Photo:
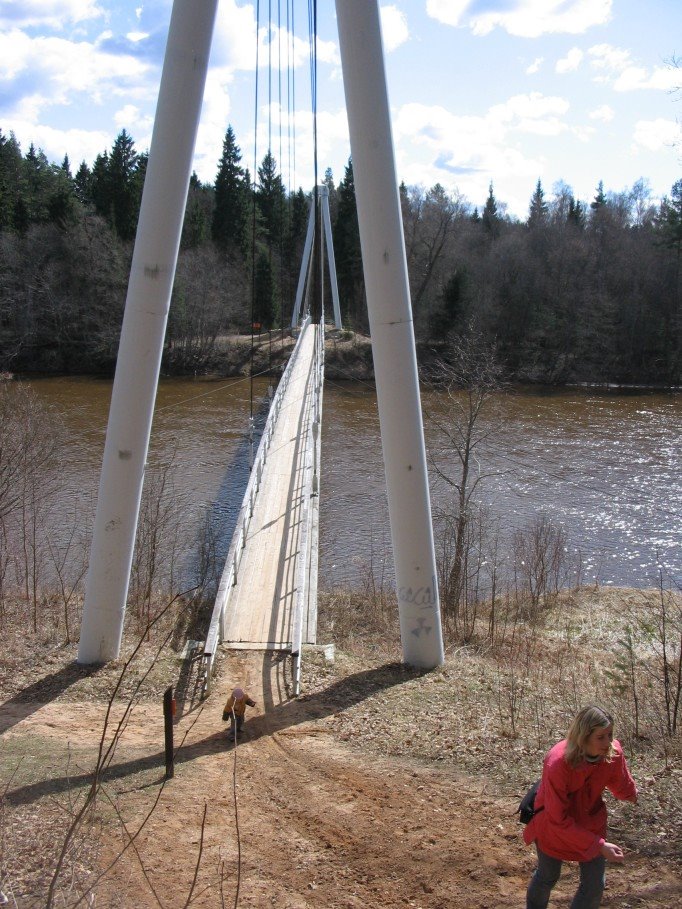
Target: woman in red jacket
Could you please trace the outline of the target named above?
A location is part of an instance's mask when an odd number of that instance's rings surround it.
[[[523,831],[526,844],[536,843],[538,864],[527,890],[527,909],[546,909],[551,891],[559,878],[563,860],[580,862],[580,885],[571,904],[571,909],[598,909],[603,892],[606,861],[623,862],[623,850],[618,846],[606,841],[607,814],[602,794],[607,787],[617,799],[637,802],[637,789],[628,768],[619,742],[613,739],[613,721],[611,716],[599,707],[589,706],[582,709],[574,719],[566,738],[554,746],[545,757],[541,782],[535,801],[535,815]]]

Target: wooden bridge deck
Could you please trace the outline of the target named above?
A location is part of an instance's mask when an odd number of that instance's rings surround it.
[[[291,648],[294,604],[297,592],[297,559],[302,525],[305,442],[313,415],[313,368],[315,333],[312,325],[306,329],[285,395],[268,454],[235,585],[227,609],[223,645],[229,648],[278,650]],[[314,623],[304,612],[303,621],[303,642],[314,642]]]

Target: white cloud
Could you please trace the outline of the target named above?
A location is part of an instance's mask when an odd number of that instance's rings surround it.
[[[471,4],[471,0],[427,0],[427,14],[441,23],[454,26],[458,26],[467,9]]]
[[[114,113],[114,122],[119,130],[123,129],[134,138],[137,151],[146,150],[150,147],[154,120],[151,114],[142,113],[138,106],[131,104],[127,104]]]
[[[491,107],[489,113],[491,117],[505,123],[515,123],[517,129],[522,124],[537,123],[542,120],[565,114],[569,108],[569,102],[562,98],[554,96],[545,96],[538,92],[514,96],[502,104]]]
[[[549,134],[564,131],[565,127],[548,113],[564,108],[561,99],[544,99],[540,96],[517,96],[505,104],[492,107],[485,116],[456,116],[441,106],[430,106],[413,103],[404,105],[398,112],[394,120],[394,128],[397,145],[402,148],[401,161],[405,160],[405,180],[413,183],[418,169],[431,173],[431,183],[440,182],[444,184],[450,179],[468,193],[472,184],[480,188],[494,175],[496,179],[512,174],[538,174],[542,166],[536,158],[521,151],[516,142],[516,135],[529,132]],[[409,144],[426,150],[432,160],[429,166],[417,154],[405,152]]]
[[[608,104],[604,104],[589,113],[589,119],[605,122],[611,122],[614,118],[614,111]]]
[[[36,111],[43,107],[70,104],[80,95],[84,95],[99,104],[104,96],[127,95],[143,95],[147,93],[144,83],[149,66],[132,56],[108,54],[94,44],[86,42],[76,42],[54,37],[31,38],[19,29],[0,34],[0,80],[11,80],[25,76],[40,90],[41,104],[36,106]],[[9,103],[2,113],[7,116],[12,114],[11,99],[6,91]]]
[[[46,27],[59,30],[63,28],[65,23],[78,23],[104,15],[103,11],[95,0],[3,0],[0,4],[0,28],[7,28]]]
[[[538,37],[547,33],[558,33],[581,34],[593,26],[606,24],[611,18],[612,0],[517,0],[512,9],[506,0],[489,0],[483,13],[477,11],[481,4],[476,4],[470,0],[427,0],[427,13],[436,20],[452,26],[467,26],[477,35],[488,35],[496,26],[506,30],[509,34],[521,37]]]
[[[577,70],[584,56],[583,50],[574,47],[569,51],[565,57],[557,61],[555,67],[555,71],[561,74]]]
[[[622,92],[646,89],[652,90],[673,91],[679,86],[679,71],[671,67],[655,67],[651,70],[632,62],[630,51],[606,44],[592,46],[588,51],[591,58],[591,66],[598,73],[594,80],[611,85],[614,90]]]
[[[234,0],[223,0],[219,5],[211,50],[211,65],[226,68],[232,71],[254,71],[256,63],[256,24],[253,5],[237,6]],[[290,66],[295,69],[309,66],[310,50],[308,41],[296,36],[292,39],[285,29],[269,28],[261,25],[259,32],[259,67],[267,67],[269,59],[274,69],[286,70]],[[320,63],[340,64],[337,46],[333,41],[317,40],[317,58]]]
[[[18,118],[12,121],[12,129],[24,152],[28,150],[31,143],[42,150],[50,161],[60,163],[67,154],[72,166],[72,173],[76,170],[81,161],[86,161],[89,167],[98,155],[113,145],[111,133],[102,131],[78,129],[61,130]]]
[[[606,43],[589,47],[588,53],[592,58],[592,65],[595,69],[612,72],[620,72],[630,65],[630,51],[615,47]]]
[[[533,75],[539,71],[544,61],[544,57],[537,57],[530,66],[529,65],[525,71],[527,75]]]
[[[383,41],[385,50],[389,52],[394,50],[407,41],[409,37],[409,31],[405,14],[393,5],[381,6],[380,12],[381,14],[381,24]]]
[[[625,68],[612,85],[616,91],[628,91],[644,89],[667,91],[673,91],[679,86],[680,80],[679,72],[672,69],[657,67],[650,73],[642,67],[632,67]]]
[[[679,123],[662,118],[654,120],[636,122],[633,139],[636,147],[641,147],[654,152],[660,151],[665,148],[669,148],[682,142],[682,129]]]

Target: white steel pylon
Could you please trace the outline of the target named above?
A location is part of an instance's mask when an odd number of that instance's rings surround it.
[[[175,0],[173,5],[128,288],[109,415],[87,580],[77,662],[87,664],[106,662],[119,656],[138,517],[164,338],[177,258],[218,0]]]
[[[327,261],[329,272],[332,297],[335,328],[342,329],[336,269],[332,237],[328,187],[323,184],[317,187],[317,194],[321,211],[323,224],[323,238],[326,242]],[[291,327],[295,329],[302,315],[302,306],[308,279],[311,273],[313,243],[314,239],[316,214],[315,209],[315,192],[312,193],[306,237],[295,302],[292,314]],[[321,321],[324,324],[324,314],[322,310]]]
[[[402,647],[404,662],[424,668],[436,668],[444,659],[435,555],[413,324],[399,193],[391,128],[378,3],[374,0],[336,0],[342,67],[348,117],[362,255],[373,354],[399,608]]]

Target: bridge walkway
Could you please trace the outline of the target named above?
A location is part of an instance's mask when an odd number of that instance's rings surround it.
[[[298,558],[307,517],[306,498],[309,493],[309,447],[307,443],[314,414],[315,372],[314,368],[317,325],[307,325],[299,342],[299,348],[284,395],[263,470],[261,482],[247,531],[242,542],[243,552],[224,618],[222,641],[224,647],[242,649],[284,650],[291,649],[294,636],[294,613],[300,578]],[[302,643],[315,642],[316,608],[304,608],[302,612]],[[315,594],[308,601],[316,604]]]

